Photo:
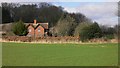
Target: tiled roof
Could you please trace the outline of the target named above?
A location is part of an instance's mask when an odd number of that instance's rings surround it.
[[[37,23],[39,24],[46,29],[48,29],[48,23]]]
[[[40,25],[41,26],[45,29],[48,29],[48,23],[38,23],[36,24],[30,23],[25,25],[27,25],[27,27],[30,25],[34,27],[35,28],[36,28]]]

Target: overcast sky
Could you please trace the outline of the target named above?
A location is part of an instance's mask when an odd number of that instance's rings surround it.
[[[12,0],[0,0],[0,2],[34,2],[36,3],[45,1],[43,2],[50,2],[55,5],[57,6],[61,6],[64,7],[64,10],[69,12],[71,13],[75,12],[73,13],[79,13],[79,12],[84,14],[85,15],[89,18],[93,20],[93,21],[97,21],[99,24],[104,25],[113,26],[119,23],[118,22],[117,11],[118,7],[117,2],[120,0],[66,0],[68,1],[62,0],[33,0],[35,1],[31,0],[18,0],[20,1]]]

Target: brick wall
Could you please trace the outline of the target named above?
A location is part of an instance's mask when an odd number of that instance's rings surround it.
[[[28,28],[28,32],[27,36],[33,36],[34,38],[34,28],[30,25]],[[30,28],[31,32],[29,32],[29,30]]]
[[[42,26],[38,26],[35,30],[35,37],[40,37],[44,36],[44,28]],[[39,31],[39,29],[40,29],[40,30]]]
[[[32,28],[34,27],[30,25],[28,28],[28,32],[27,36],[32,37],[39,37],[44,36],[44,28],[42,26],[38,26],[36,29]]]

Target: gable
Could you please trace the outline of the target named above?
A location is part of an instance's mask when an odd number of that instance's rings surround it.
[[[48,29],[48,23],[37,23],[40,24],[44,29]]]
[[[28,29],[35,29],[31,26],[28,26]]]
[[[35,29],[35,30],[39,28],[42,29],[43,29],[45,28],[40,25],[38,25]]]
[[[27,25],[26,23],[28,29],[28,27],[30,27],[35,29],[39,27],[37,26],[40,26],[44,28],[44,29],[48,29],[48,23],[43,23],[31,24],[31,23]]]
[[[35,27],[31,24],[27,25],[27,28],[33,28]]]

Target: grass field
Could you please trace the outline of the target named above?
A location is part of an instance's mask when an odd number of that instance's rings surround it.
[[[116,66],[118,62],[118,47],[117,43],[101,44],[42,44],[24,43],[4,43],[2,44],[3,54],[3,66]]]

